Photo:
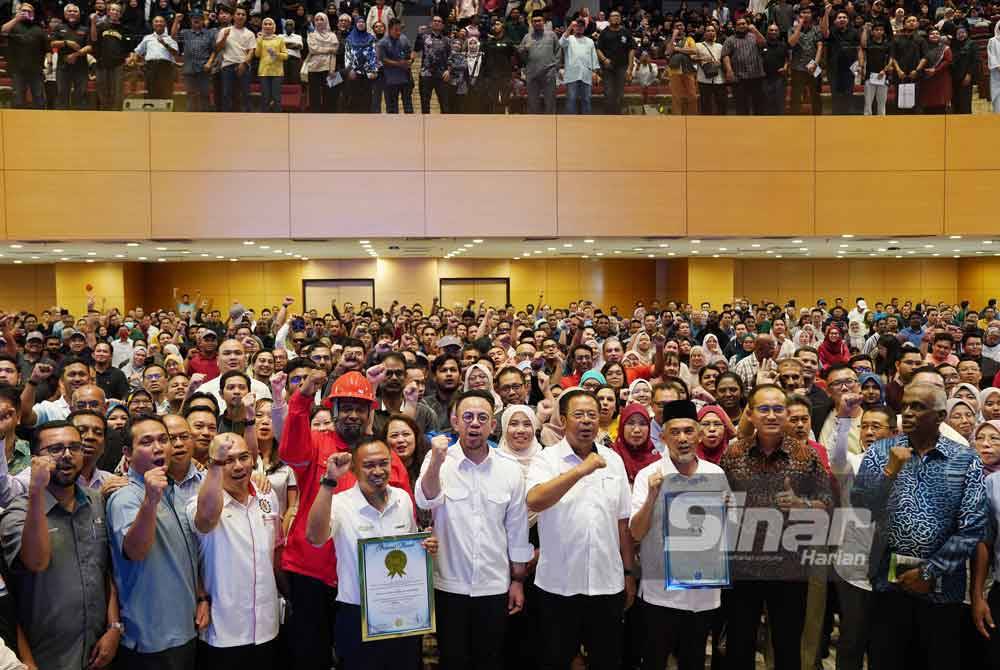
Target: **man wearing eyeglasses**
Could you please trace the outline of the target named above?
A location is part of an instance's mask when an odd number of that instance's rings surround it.
[[[442,547],[435,558],[435,605],[437,609],[437,631],[442,670],[500,670],[504,667],[503,654],[507,617],[523,610],[525,565],[535,554],[529,543],[525,485],[519,464],[488,445],[488,439],[495,427],[492,396],[487,391],[464,391],[456,399],[450,423],[459,440],[451,446],[447,437],[441,434],[432,439],[432,451],[425,459],[414,491],[418,508],[432,511],[435,531]]]
[[[818,440],[830,453],[836,442],[838,433],[847,432],[849,453],[863,454],[860,425],[863,412],[861,390],[857,374],[847,365],[839,364],[828,367],[824,372],[827,389],[835,410],[828,415],[818,435]]]
[[[166,667],[187,670],[194,669],[196,645],[196,613],[199,628],[207,623],[207,606],[197,598],[198,546],[186,513],[185,504],[166,474],[173,451],[170,436],[162,418],[148,414],[132,419],[131,440],[126,452],[130,459],[129,484],[113,493],[107,503],[107,526],[124,630],[116,667],[132,670]]]
[[[103,499],[99,492],[79,485],[77,480],[84,465],[84,447],[78,430],[67,421],[52,421],[37,429],[28,495],[17,499],[7,508],[0,520],[3,554],[9,568],[8,581],[17,602],[17,619],[23,629],[36,667],[67,668],[104,667],[115,657],[122,631],[114,588],[109,588],[110,565]]]
[[[154,409],[157,414],[162,415],[166,413],[170,410],[170,403],[166,396],[167,383],[166,382],[166,372],[165,368],[156,363],[151,363],[144,368],[142,376],[142,386],[150,394]]]
[[[392,414],[405,413],[413,417],[421,431],[425,433],[432,429],[436,420],[434,413],[429,407],[419,402],[419,389],[417,383],[406,383],[406,365],[404,356],[397,352],[390,352],[383,357],[381,364],[370,367],[367,378],[377,386],[377,395],[380,405],[375,411],[373,426],[373,433],[377,435],[382,433]]]
[[[582,389],[570,389],[559,398],[559,409],[565,424],[565,439],[537,454],[527,470],[527,509],[538,514],[540,552],[535,580],[540,594],[539,612],[549,627],[543,637],[540,667],[546,670],[569,668],[582,643],[588,654],[588,664],[594,668],[618,668],[622,661],[623,612],[632,606],[636,591],[636,578],[633,572],[634,548],[628,525],[631,509],[631,492],[623,461],[613,450],[595,443],[599,422],[598,401],[593,394]]]

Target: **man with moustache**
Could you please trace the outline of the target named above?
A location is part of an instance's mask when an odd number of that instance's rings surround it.
[[[369,380],[374,376],[376,381],[382,381],[378,386],[378,395],[380,406],[375,412],[373,427],[373,434],[381,434],[388,422],[391,415],[397,413],[411,414],[422,432],[428,432],[432,427],[436,418],[433,412],[427,405],[407,399],[404,395],[404,388],[406,384],[406,367],[405,358],[399,352],[390,352],[384,356],[381,364],[369,368]],[[411,391],[416,392],[415,385]]]
[[[713,463],[698,458],[696,450],[700,437],[696,406],[690,400],[674,400],[664,403],[661,439],[667,448],[662,458],[639,471],[634,482],[631,501],[632,515],[629,524],[630,534],[638,544],[642,578],[639,587],[639,604],[643,627],[646,632],[642,654],[644,670],[663,670],[671,653],[676,657],[679,670],[703,670],[705,665],[705,647],[713,616],[721,605],[721,589],[664,590],[665,559],[663,527],[666,510],[665,499],[661,491],[679,495],[688,492],[728,492],[729,488],[723,470]]]
[[[42,668],[79,669],[106,666],[115,657],[122,633],[115,590],[109,587],[110,567],[103,500],[99,492],[81,486],[77,481],[84,464],[84,448],[78,430],[68,421],[53,421],[38,427],[28,493],[11,503],[0,520],[3,554],[9,569],[7,577],[17,603],[18,617],[36,666]]]
[[[596,396],[582,389],[568,389],[559,399],[559,409],[565,423],[565,439],[539,453],[528,468],[526,502],[529,510],[538,514],[540,552],[535,581],[540,593],[539,611],[550,626],[544,638],[539,667],[545,670],[567,669],[583,643],[591,668],[618,668],[622,658],[622,617],[633,601],[637,587],[633,570],[634,548],[628,525],[631,492],[623,462],[614,451],[596,443],[599,416]]]
[[[424,461],[415,489],[417,507],[432,511],[435,529],[445,551],[435,561],[435,603],[438,610],[438,636],[442,670],[461,670],[465,668],[501,670],[507,618],[523,609],[525,565],[535,555],[529,541],[524,481],[520,466],[513,460],[489,447],[488,439],[495,427],[492,395],[484,391],[465,391],[457,397],[451,419],[452,428],[458,435],[457,444],[450,446],[447,436],[439,435],[432,440],[432,451]]]
[[[192,670],[195,665],[197,611],[199,628],[208,623],[208,601],[197,597],[198,547],[181,498],[166,474],[173,449],[164,419],[154,415],[141,415],[133,420],[126,455],[130,458],[129,484],[111,495],[107,504],[107,525],[124,630],[116,667],[126,670]]]
[[[306,536],[312,546],[324,546],[331,538],[339,556],[337,563],[338,585],[338,612],[335,639],[338,655],[347,668],[361,667],[376,670],[414,665],[420,651],[420,637],[411,637],[361,642],[360,586],[358,582],[357,546],[360,539],[415,533],[419,531],[415,518],[413,503],[406,491],[389,485],[391,452],[384,441],[365,436],[353,453],[335,453],[328,458],[325,474],[309,514]],[[352,471],[356,481],[353,487],[334,495],[338,482]],[[429,538],[422,544],[434,555],[437,550],[437,538]]]
[[[192,457],[197,462],[203,465],[207,463],[211,441],[218,432],[218,418],[215,412],[208,406],[189,406],[184,413],[184,417],[190,429],[194,444]]]
[[[210,605],[211,617],[209,625],[201,634],[202,642],[198,663],[213,668],[273,668],[279,624],[279,599],[274,573],[274,554],[281,537],[277,498],[273,492],[261,493],[252,486],[253,461],[245,440],[236,433],[221,433],[211,443],[208,469],[198,495],[187,503],[187,516],[198,538],[201,573]]]
[[[196,496],[205,476],[205,472],[196,466],[194,460],[195,443],[192,435],[190,426],[184,417],[172,414],[168,414],[163,417],[164,422],[167,427],[172,446],[172,454],[168,464],[167,473],[181,501],[186,504]],[[209,440],[210,446],[214,433]]]
[[[118,477],[106,470],[100,469],[98,464],[104,454],[106,442],[107,422],[103,415],[94,410],[88,409],[79,409],[71,413],[68,420],[79,432],[83,446],[83,465],[77,482],[84,488],[102,491],[105,484],[109,483],[123,485],[127,483],[124,477]]]

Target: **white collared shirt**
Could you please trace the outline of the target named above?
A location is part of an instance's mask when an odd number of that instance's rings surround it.
[[[441,493],[430,501],[423,493],[422,480],[432,458],[425,458],[415,489],[416,504],[422,509],[432,510],[435,532],[439,540],[440,548],[435,560],[435,587],[446,592],[474,596],[497,595],[508,591],[510,584],[510,562],[526,563],[533,557],[534,551],[528,540],[528,527],[524,480],[518,463],[495,449],[489,449],[486,458],[478,465],[466,457],[460,445],[456,444],[449,448],[440,472]]]
[[[221,373],[220,376],[214,378],[203,384],[197,391],[212,394],[218,403],[221,411],[225,412],[227,406],[223,398],[221,390]],[[256,400],[267,399],[272,399],[271,389],[265,384],[251,377],[251,382],[249,391],[255,395]]]
[[[615,452],[601,445],[594,446],[607,465],[577,481],[556,504],[538,514],[540,552],[535,581],[539,588],[557,595],[606,595],[620,593],[624,588],[624,569],[620,552],[619,521],[629,519],[631,493],[623,461]],[[565,438],[556,444],[541,451],[533,460],[528,470],[527,489],[549,481],[582,463]]]
[[[631,500],[631,516],[635,515],[645,503],[649,490],[648,481],[650,476],[659,470],[664,476],[661,492],[708,491],[717,491],[722,487],[728,490],[728,482],[722,467],[700,458],[694,476],[687,477],[678,471],[668,452],[664,452],[663,458],[641,469],[635,477]],[[700,612],[715,609],[721,606],[721,589],[708,589],[665,590],[665,576],[663,572],[647,574],[647,570],[643,568],[639,586],[639,595],[643,601],[652,605],[693,612]],[[663,533],[662,529],[651,527],[649,533]]]
[[[218,525],[209,533],[203,534],[194,526],[198,500],[195,496],[188,502],[187,511],[191,526],[199,541],[203,584],[211,599],[211,624],[201,635],[201,640],[214,647],[229,647],[265,643],[277,637],[279,625],[279,599],[274,573],[273,555],[280,536],[277,499],[272,491],[267,494],[251,493],[245,507],[223,489],[223,509]]]
[[[382,513],[369,504],[356,482],[353,487],[333,496],[331,508],[331,534],[337,562],[338,592],[336,601],[360,606],[360,596],[358,556],[358,539],[393,536],[418,532],[412,503],[408,494],[400,489],[388,486],[387,505]]]

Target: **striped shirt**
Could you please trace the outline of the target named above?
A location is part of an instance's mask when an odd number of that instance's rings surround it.
[[[738,81],[761,78],[765,77],[763,60],[754,33],[748,31],[742,37],[737,34],[728,37],[723,44],[722,57],[730,56],[733,73]]]

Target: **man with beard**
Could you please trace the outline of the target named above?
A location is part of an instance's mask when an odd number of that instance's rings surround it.
[[[46,400],[36,403],[36,388],[51,376],[54,370],[53,365],[43,359],[36,364],[21,394],[21,426],[32,427],[56,420],[65,420],[70,412],[69,399],[78,388],[91,383],[90,369],[84,362],[77,359],[68,359],[63,363],[60,384],[61,396],[55,401]]]
[[[168,405],[167,412],[176,414],[183,411],[183,406],[191,380],[185,373],[181,371],[168,378],[166,389],[166,398]]]
[[[435,423],[436,418],[433,412],[427,405],[420,403],[417,395],[418,389],[416,384],[409,385],[405,383],[406,373],[405,358],[397,352],[391,352],[382,359],[382,363],[369,369],[369,380],[377,384],[380,405],[375,411],[373,426],[373,434],[381,434],[392,414],[404,413],[413,416],[421,432],[427,433]],[[405,397],[404,389],[409,386],[409,397]]]
[[[200,405],[191,405],[184,411],[184,418],[188,422],[193,438],[193,460],[203,465],[207,462],[210,444],[218,431],[218,416],[210,406]]]
[[[200,392],[213,394],[221,407],[225,407],[222,378],[228,371],[237,371],[243,374],[249,368],[244,346],[237,339],[227,339],[219,346],[217,362],[220,375],[213,378],[205,377],[205,382],[198,388]],[[255,379],[247,378],[248,390],[252,392],[257,399],[271,398],[271,392],[269,386]]]
[[[634,548],[628,525],[631,492],[623,461],[615,451],[596,443],[599,415],[597,398],[588,391],[579,389],[563,392],[558,407],[565,423],[565,438],[537,455],[527,470],[527,508],[537,514],[541,549],[535,579],[539,592],[539,612],[550,625],[539,652],[543,668],[567,668],[584,644],[590,665],[597,668],[618,668],[622,661],[623,612],[631,606],[637,589],[633,570]]]
[[[148,670],[152,668],[191,670],[195,665],[196,637],[196,613],[199,628],[208,623],[208,603],[197,598],[197,544],[181,498],[171,485],[166,472],[172,455],[172,446],[165,422],[155,415],[144,415],[133,420],[126,452],[130,459],[129,484],[111,495],[107,504],[107,524],[123,622],[125,626],[116,666],[128,670]]]
[[[168,464],[167,473],[174,487],[176,493],[182,500],[185,505],[196,496],[204,477],[204,472],[195,465],[193,456],[195,444],[189,424],[184,417],[172,414],[167,414],[163,418],[169,433],[172,445],[172,454]],[[214,431],[208,442],[209,446],[214,436]]]
[[[320,370],[311,370],[288,400],[288,412],[279,451],[280,456],[293,470],[300,489],[300,509],[310,509],[318,492],[321,478],[330,454],[354,451],[366,430],[375,401],[371,386],[360,372],[348,372],[335,381],[324,404],[333,412],[335,426],[332,432],[311,431],[310,412],[313,397],[326,375]],[[332,644],[337,578],[332,544],[314,548],[305,537],[307,515],[297,515],[291,526],[282,559],[282,566],[288,573],[292,614],[288,625],[289,645],[294,666],[301,670],[328,670],[331,664],[330,653]],[[389,480],[390,485],[411,492],[408,475],[402,460],[393,452]],[[336,491],[347,490],[356,482],[351,473],[338,480]]]
[[[280,530],[277,499],[273,491],[262,493],[252,487],[253,458],[245,440],[234,432],[216,435],[211,444],[209,466],[197,497],[187,503],[187,516],[198,538],[201,573],[211,608],[211,620],[202,637],[204,644],[198,652],[200,666],[218,668],[256,667],[266,669],[273,668],[279,624],[279,601],[274,568],[275,549],[279,546]]]
[[[111,345],[106,342],[100,342],[95,345],[93,354],[95,383],[103,389],[107,397],[123,401],[129,393],[129,385],[124,373],[118,368],[111,365],[112,353]]]
[[[438,610],[438,637],[442,670],[470,669],[499,670],[503,667],[503,654],[507,617],[521,611],[524,605],[525,564],[533,558],[533,549],[529,543],[524,479],[519,464],[489,447],[488,439],[495,427],[492,395],[484,391],[465,391],[457,397],[450,424],[458,436],[457,444],[450,446],[447,436],[440,435],[433,438],[431,454],[425,459],[415,489],[417,506],[432,511],[435,531],[446,551],[435,560],[435,603]],[[467,492],[465,496],[452,495],[459,489]]]
[[[721,467],[697,457],[700,432],[695,405],[690,400],[675,400],[663,404],[662,441],[667,447],[661,459],[641,469],[636,476],[631,501],[630,534],[639,545],[638,553],[643,576],[639,588],[639,605],[646,634],[642,655],[645,668],[658,670],[666,667],[669,656],[674,653],[679,670],[704,670],[706,640],[715,613],[721,605],[721,589],[700,589],[684,591],[663,589],[664,561],[664,536],[662,532],[665,510],[665,498],[659,493],[664,489],[674,494],[702,491],[715,493],[728,491],[728,485]]]
[[[232,370],[224,373],[220,378],[221,382],[223,405],[224,409],[218,421],[218,432],[233,432],[243,436],[247,430],[253,431],[256,416],[247,412],[245,400],[248,396],[250,384],[250,377],[239,370]],[[253,399],[247,401],[252,409]]]
[[[461,384],[460,361],[455,357],[448,354],[442,354],[435,358],[431,366],[431,371],[434,376],[434,393],[424,397],[422,401],[435,415],[435,421],[429,428],[434,431],[450,431],[450,406],[452,397]]]
[[[197,341],[197,348],[189,351],[186,366],[188,374],[192,375],[198,373],[205,375],[207,381],[219,376],[220,372],[218,360],[218,334],[213,330],[206,327],[201,330],[200,336]]]
[[[110,587],[110,567],[103,500],[99,492],[80,486],[77,479],[84,465],[84,446],[77,428],[65,421],[55,421],[42,425],[37,432],[28,495],[17,499],[7,508],[0,520],[3,554],[9,569],[8,578],[18,606],[18,618],[37,667],[75,669],[106,666],[115,657],[122,632],[115,590]]]
[[[113,490],[128,483],[124,477],[115,476],[112,472],[99,468],[98,464],[105,453],[107,424],[105,416],[92,409],[76,409],[70,415],[68,420],[79,432],[83,446],[83,463],[78,482],[84,488],[98,490],[107,495]],[[114,486],[109,490],[104,489],[106,485]]]

